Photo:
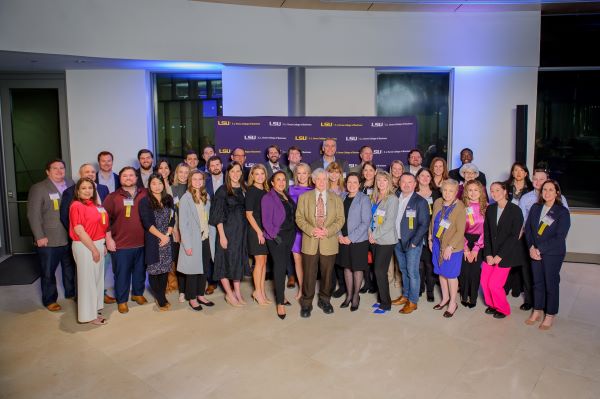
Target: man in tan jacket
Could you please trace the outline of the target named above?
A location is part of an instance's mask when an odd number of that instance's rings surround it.
[[[343,204],[340,198],[336,195],[327,191],[328,174],[324,169],[318,168],[312,174],[312,178],[315,183],[315,190],[307,192],[299,197],[296,215],[296,222],[302,233],[302,258],[304,277],[302,289],[303,295],[300,301],[301,305],[301,317],[308,318],[312,310],[312,303],[315,293],[317,272],[320,271],[321,279],[319,293],[318,306],[327,314],[333,313],[333,308],[330,303],[332,274],[336,256],[338,252],[338,243],[337,236],[345,221]]]

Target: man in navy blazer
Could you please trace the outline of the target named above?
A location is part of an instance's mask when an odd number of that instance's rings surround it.
[[[113,172],[113,154],[108,151],[102,151],[98,154],[97,158],[99,169],[96,175],[96,182],[107,187],[110,193],[120,188],[120,180],[117,174]]]
[[[62,200],[60,206],[60,218],[61,222],[66,229],[69,230],[69,208],[74,197],[76,184],[75,184],[63,191]],[[79,178],[87,178],[95,182],[96,182],[96,172],[95,168],[92,164],[86,163],[79,168]],[[96,183],[96,189],[100,200],[102,203],[109,193],[108,187],[104,185]]]
[[[216,191],[224,182],[224,174],[222,168],[222,162],[220,158],[216,155],[209,158],[206,166],[207,170],[206,181],[206,190],[208,195],[212,199]]]
[[[415,176],[407,172],[400,176],[399,210],[396,221],[396,228],[399,240],[395,248],[395,252],[402,275],[403,284],[402,295],[391,303],[395,305],[405,305],[399,312],[407,315],[417,309],[420,287],[420,279],[419,266],[424,237],[428,232],[430,220],[428,202],[414,191],[417,183]]]

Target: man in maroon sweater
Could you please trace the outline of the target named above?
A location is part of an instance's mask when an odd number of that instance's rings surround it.
[[[108,195],[103,204],[110,218],[110,226],[106,236],[106,246],[111,255],[115,280],[115,295],[117,300],[119,313],[128,313],[128,300],[130,285],[132,288],[132,294],[131,299],[141,305],[147,303],[147,299],[143,296],[145,287],[144,232],[138,210],[140,200],[147,195],[146,189],[137,187],[137,178],[135,168],[127,166],[120,170],[119,177],[121,187]]]

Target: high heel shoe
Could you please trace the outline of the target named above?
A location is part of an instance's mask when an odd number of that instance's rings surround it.
[[[351,311],[353,312],[357,310],[358,310],[360,302],[360,298],[359,296],[358,301],[356,305],[352,304],[350,308]]]
[[[232,302],[228,296],[226,294],[225,299],[226,303],[233,307],[242,307],[242,305],[241,304],[236,302]]]
[[[266,301],[264,302],[259,301],[255,294],[254,293],[250,296],[252,297],[253,301],[262,306],[265,306],[269,304]]]
[[[280,306],[282,305],[278,305],[278,307],[277,314],[280,319],[283,320],[286,318],[285,308],[283,308],[284,312],[285,313],[281,314],[279,312],[279,306]]]
[[[188,301],[189,306],[195,311],[200,311],[202,310],[202,306],[200,304],[197,306],[193,306],[191,302],[192,301]]]
[[[458,306],[456,306],[455,310],[453,312],[445,311],[443,315],[445,318],[449,318],[453,317],[456,312],[458,308]]]
[[[449,300],[443,303],[444,304],[440,303],[438,304],[433,307],[434,310],[441,310],[448,305],[449,301]]]
[[[349,307],[351,301],[349,300],[345,300],[345,302],[344,300],[340,306],[340,308],[345,308]]]

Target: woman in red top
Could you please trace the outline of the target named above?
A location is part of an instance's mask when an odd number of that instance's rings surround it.
[[[82,178],[76,183],[74,198],[69,210],[69,234],[72,240],[72,251],[77,267],[78,321],[82,323],[89,323],[102,326],[108,322],[97,312],[103,308],[104,290],[104,256],[106,255],[105,240],[106,231],[109,223],[106,211],[99,205],[98,196],[94,182],[87,178]]]

